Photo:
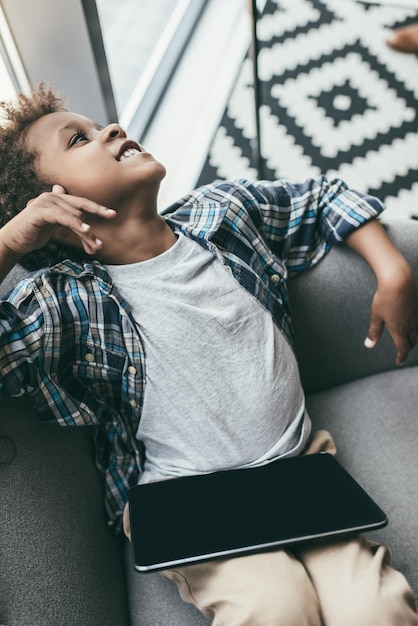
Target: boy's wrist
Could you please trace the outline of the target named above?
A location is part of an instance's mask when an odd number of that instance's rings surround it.
[[[374,270],[377,282],[380,287],[395,287],[408,284],[412,281],[414,281],[414,277],[412,269],[406,259],[400,254],[387,259],[376,268]]]
[[[0,281],[2,281],[13,268],[21,259],[23,255],[17,253],[0,237]]]

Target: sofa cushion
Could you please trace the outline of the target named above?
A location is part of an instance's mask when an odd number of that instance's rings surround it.
[[[90,429],[64,427],[42,423],[37,419],[28,400],[22,397],[1,405],[0,440],[0,491],[1,495],[0,528],[0,623],[9,626],[72,626],[76,624],[92,626],[129,626],[122,544],[122,539],[114,536],[106,527],[103,503],[103,488],[94,464]]]
[[[131,612],[131,626],[208,626],[211,622],[207,619],[193,606],[182,601],[175,585],[157,573],[141,573],[134,570],[133,565],[132,552],[130,543],[126,540],[126,558],[128,595]],[[169,523],[169,516],[166,522]]]
[[[418,484],[417,480],[418,402],[418,367],[404,368],[379,374],[326,391],[309,395],[307,399],[308,408],[315,428],[327,428],[332,432],[337,446],[339,460],[354,476],[386,512],[389,518],[388,526],[372,534],[373,538],[389,545],[392,549],[394,566],[405,574],[418,596],[418,547],[417,518]]]

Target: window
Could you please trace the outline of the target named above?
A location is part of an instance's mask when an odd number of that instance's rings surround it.
[[[16,89],[25,90],[28,88],[28,83],[20,58],[18,54],[8,25],[2,8],[0,5],[0,99],[9,99],[14,96]]]
[[[248,0],[109,0],[37,0],[35,11],[32,0],[0,0],[4,21],[13,35],[11,48],[0,50],[0,59],[6,59],[5,68],[0,65],[0,76],[6,98],[14,86],[24,90],[27,86],[45,82],[51,84],[66,96],[70,108],[104,125],[119,120],[129,136],[144,143],[167,167],[168,172],[160,193],[161,205],[166,204],[189,190],[195,184],[240,65],[248,48],[250,36],[248,16]],[[14,63],[10,50],[13,46],[16,58]]]
[[[15,92],[15,88],[12,81],[7,67],[4,58],[3,53],[0,57],[0,100],[8,99],[12,98]]]
[[[122,125],[137,137],[141,137],[145,131],[178,63],[189,38],[208,0],[140,0],[123,0],[97,0],[97,6],[118,115]]]

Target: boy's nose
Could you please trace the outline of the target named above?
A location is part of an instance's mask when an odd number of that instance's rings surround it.
[[[102,136],[104,141],[108,141],[119,137],[126,137],[126,133],[120,125],[116,123],[112,123],[105,127],[102,131]]]

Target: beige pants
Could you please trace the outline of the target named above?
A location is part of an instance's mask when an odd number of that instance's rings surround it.
[[[356,540],[330,544],[326,546],[297,551],[279,551],[193,565],[163,572],[163,575],[176,583],[182,599],[193,604],[217,626],[418,626],[418,618],[412,592],[403,576],[384,561],[388,551],[381,545],[373,556],[364,538]]]
[[[376,546],[373,550],[363,536],[350,540],[318,544],[314,547],[278,551],[192,565],[165,571],[162,575],[175,582],[184,601],[193,604],[217,626],[418,626],[418,616],[412,591],[402,575],[390,567],[388,549],[383,546]],[[323,431],[316,434],[306,453],[310,453],[325,450],[331,453],[335,451],[332,439],[328,433]]]

